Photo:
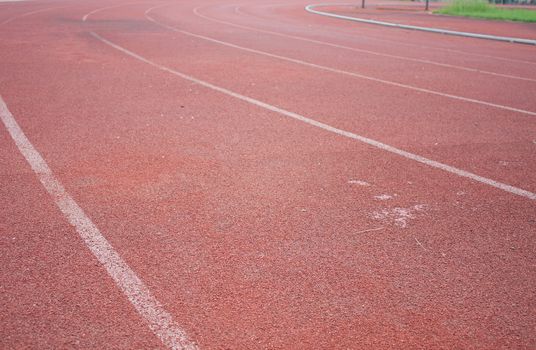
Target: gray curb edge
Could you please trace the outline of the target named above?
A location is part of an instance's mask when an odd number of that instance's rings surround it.
[[[355,6],[355,4],[310,4],[305,7],[305,10],[311,13],[341,19],[372,24],[398,28],[414,30],[437,33],[451,35],[475,38],[522,44],[536,45],[536,40],[511,37],[507,37],[475,33],[455,31],[443,29],[400,24],[360,18],[346,16],[315,10],[316,7],[329,6]]]

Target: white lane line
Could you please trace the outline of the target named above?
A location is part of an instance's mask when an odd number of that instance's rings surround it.
[[[376,36],[367,34],[368,35],[362,35],[361,37],[369,40],[380,41],[388,43],[395,45],[399,45],[403,46],[420,48],[424,49],[445,51],[447,52],[478,57],[480,57],[498,60],[509,62],[513,62],[534,65],[536,65],[536,62],[518,59],[502,57],[490,55],[474,53],[465,51],[442,47],[436,47],[403,42],[399,41],[395,41],[381,37]],[[278,4],[274,5],[270,5],[265,7],[272,7],[272,8],[284,6],[290,6],[287,4]],[[348,31],[339,31],[347,35]],[[254,17],[262,18],[258,16]]]
[[[172,349],[183,350],[194,350],[198,349],[197,345],[189,339],[185,333],[175,322],[172,317],[152,294],[142,281],[114,249],[91,220],[74,200],[55,176],[41,155],[34,147],[24,133],[7,107],[2,97],[0,95],[0,118],[14,141],[19,150],[37,176],[41,183],[70,224],[74,227],[88,248],[104,267],[115,283],[123,292],[139,314],[165,345]]]
[[[172,31],[225,46],[241,50],[252,53],[269,57],[330,72],[344,75],[397,87],[434,95],[457,100],[486,106],[519,113],[536,116],[536,112],[526,110],[479,100],[450,94],[410,85],[373,77],[362,74],[316,64],[309,62],[284,56],[278,55],[263,51],[249,48],[205,36],[182,30],[176,28],[159,22],[148,15],[154,9],[167,5],[158,6],[148,9],[145,13],[146,18],[157,25]]]
[[[194,8],[193,13],[197,16],[210,21],[247,30],[283,37],[306,42],[342,49],[371,55],[407,61],[433,65],[453,69],[494,76],[526,81],[536,82],[536,79],[522,77],[483,70],[433,61],[429,60],[389,54],[363,49],[341,45],[319,40],[312,39],[294,35],[290,35],[274,31],[259,29],[252,27],[238,24],[209,17],[199,12],[200,7]],[[238,15],[249,16],[240,10],[241,6],[235,6],[234,10]]]
[[[113,9],[113,8],[131,5],[135,4],[133,3],[127,3],[129,4],[114,5],[96,9],[86,14],[82,17],[82,22],[85,22],[88,18],[90,16],[93,14],[109,9]]]
[[[117,6],[108,6],[110,7],[105,7],[96,9],[86,14],[82,17],[82,21],[85,22],[89,16],[96,13],[104,10],[109,9],[116,7]]]
[[[487,178],[417,155],[351,132],[343,130],[301,115],[269,104],[215,85],[196,78],[159,64],[152,61],[110,41],[91,31],[91,35],[105,44],[123,53],[140,61],[189,81],[221,93],[238,99],[273,112],[292,118],[327,131],[356,140],[377,148],[418,162],[462,177],[468,178],[474,181],[520,196],[536,201],[536,193],[535,193]]]

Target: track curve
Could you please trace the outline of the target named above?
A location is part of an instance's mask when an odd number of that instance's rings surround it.
[[[304,1],[229,3],[213,0],[200,2],[54,2],[54,6],[70,6],[20,17],[0,27],[7,34],[0,44],[0,94],[18,124],[64,188],[190,339],[201,349],[300,348],[396,349],[401,348],[531,348],[534,343],[535,227],[534,199],[410,160],[418,156],[536,194],[536,120],[525,113],[456,100],[315,68],[320,66],[364,75],[534,112],[533,49],[522,45],[506,50],[506,44],[448,38],[434,39],[425,33],[397,34],[377,28],[329,21],[303,12]],[[1,315],[2,347],[174,348],[160,340],[84,245],[19,152],[8,131],[1,128],[0,227],[2,231]],[[39,2],[15,8],[3,20],[43,8]]]

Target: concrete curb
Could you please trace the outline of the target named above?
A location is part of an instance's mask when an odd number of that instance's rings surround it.
[[[422,31],[443,34],[466,37],[514,43],[532,45],[536,45],[536,40],[511,37],[507,37],[475,33],[455,31],[443,29],[400,24],[360,18],[334,14],[332,13],[315,10],[316,7],[329,6],[355,6],[355,4],[310,4],[305,7],[305,10],[311,13],[341,19],[359,22],[379,25],[398,28]]]

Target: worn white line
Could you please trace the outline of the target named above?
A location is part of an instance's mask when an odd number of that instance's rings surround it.
[[[250,48],[245,47],[183,30],[161,23],[149,16],[150,12],[155,9],[166,5],[161,5],[148,9],[145,13],[146,18],[157,25],[172,31],[221,45],[241,50],[248,52],[302,65],[317,69],[371,81],[388,85],[443,97],[505,110],[529,115],[536,116],[536,112],[526,110],[475,99],[450,94],[424,88],[373,77],[359,73],[342,70],[288,57]]]
[[[263,33],[316,44],[360,53],[406,61],[427,64],[451,69],[455,69],[470,72],[524,81],[536,82],[536,79],[534,79],[512,75],[499,73],[462,66],[438,62],[434,61],[384,53],[342,45],[314,39],[267,30],[260,29],[248,26],[238,24],[209,17],[199,12],[199,9],[203,6],[200,6],[193,9],[193,13],[197,16],[210,21],[251,31]],[[235,6],[234,10],[237,15],[248,16],[240,10],[241,6]]]
[[[356,140],[377,148],[418,162],[462,177],[468,178],[474,181],[520,196],[536,201],[536,193],[525,190],[487,178],[417,155],[380,142],[348,131],[343,130],[287,110],[272,105],[261,101],[232,91],[204,81],[159,64],[129,50],[102,37],[94,32],[90,32],[92,36],[109,46],[127,55],[161,70],[172,74],[184,79],[221,93],[238,99],[273,112],[295,119],[308,124],[333,133]]]
[[[89,12],[82,17],[82,21],[85,22],[90,15],[97,13],[101,11],[115,7],[116,6],[108,6],[110,7],[99,8]]]
[[[50,195],[59,209],[81,237],[87,247],[104,267],[115,283],[123,292],[139,314],[165,345],[172,349],[183,350],[197,350],[197,345],[189,339],[185,333],[175,322],[172,317],[152,294],[142,281],[120,256],[95,225],[66,190],[53,173],[41,155],[34,147],[24,133],[9,110],[1,95],[0,97],[0,118],[21,153],[37,176],[42,185]]]

